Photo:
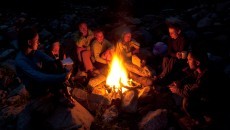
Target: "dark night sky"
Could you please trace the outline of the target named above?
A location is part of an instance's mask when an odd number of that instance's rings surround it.
[[[192,7],[195,5],[199,5],[204,3],[207,4],[214,4],[217,2],[224,1],[228,1],[226,0],[190,0],[192,1],[184,0],[185,1],[177,0],[63,0],[47,1],[49,2],[42,0],[6,0],[5,2],[0,4],[0,9],[4,9],[8,8],[17,10],[23,10],[31,12],[35,12],[35,13],[48,10],[48,12],[52,12],[52,13],[56,12],[61,9],[63,5],[63,1],[76,4],[85,4],[93,6],[103,5],[107,5],[112,9],[116,11],[121,9],[130,11],[132,14],[137,15],[141,15],[144,13],[151,13],[156,12],[163,9],[174,9],[181,10]],[[49,3],[52,3],[51,7]]]

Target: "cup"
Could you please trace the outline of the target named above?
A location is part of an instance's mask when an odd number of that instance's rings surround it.
[[[181,53],[182,59],[186,59],[188,54],[188,52],[186,51],[182,51]]]

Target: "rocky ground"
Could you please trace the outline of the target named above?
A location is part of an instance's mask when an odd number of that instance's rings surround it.
[[[109,8],[112,6],[91,6],[87,5],[71,4],[68,2],[64,2],[57,12],[53,11],[45,14],[38,11],[30,12],[26,12],[31,9],[26,10],[7,8],[1,8],[0,13],[0,60],[1,64],[0,69],[0,93],[1,97],[0,102],[0,130],[15,130],[19,114],[25,107],[28,102],[28,94],[23,85],[17,77],[14,65],[14,59],[15,55],[18,50],[17,41],[17,32],[20,28],[29,25],[37,26],[40,35],[41,49],[43,49],[47,45],[50,38],[55,35],[59,36],[63,45],[71,56],[72,52],[73,44],[71,40],[71,35],[76,29],[76,25],[78,22],[83,20],[89,23],[90,28],[94,29],[100,27],[104,29],[107,39],[114,43],[119,37],[122,31],[126,28],[131,28],[134,38],[141,43],[142,48],[146,51],[149,57],[161,53],[161,51],[155,52],[153,47],[157,42],[162,41],[163,43],[167,35],[166,22],[178,22],[182,24],[186,34],[193,42],[193,44],[208,52],[209,59],[213,62],[213,66],[217,69],[223,71],[230,79],[230,52],[229,43],[230,3],[229,1],[225,1],[215,4],[201,4],[184,10],[168,9],[164,9],[157,12],[145,13],[132,14],[132,11],[126,10],[120,7],[120,10],[112,8]],[[152,128],[167,129],[183,128],[171,124],[173,124],[166,115],[167,111],[164,109],[156,109],[144,117],[140,113],[136,115],[124,113],[116,115],[115,121],[105,123],[101,121],[103,116],[104,111],[103,107],[93,111],[86,107],[88,106],[82,105],[89,110],[96,120],[94,124],[90,127],[93,129],[136,129],[144,127],[148,128]],[[223,118],[219,128],[229,129],[229,126],[225,123],[227,118]],[[107,110],[111,112],[110,116],[117,112],[111,105]],[[149,122],[153,122],[156,120],[158,121],[157,125],[153,126]],[[159,101],[162,108],[168,108],[163,105],[164,101]],[[150,58],[149,60],[149,66],[154,65]],[[160,95],[166,99],[167,95]],[[130,9],[135,10],[134,6]],[[124,6],[128,4],[120,4]]]

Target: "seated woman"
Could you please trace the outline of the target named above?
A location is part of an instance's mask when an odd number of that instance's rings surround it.
[[[130,31],[127,31],[123,32],[123,33],[120,40],[116,43],[116,52],[120,55],[121,55],[124,61],[131,62],[132,55],[140,53],[139,52],[140,44],[133,39],[132,40],[132,35]]]
[[[55,59],[54,59],[47,55],[43,52],[38,50],[39,42],[39,36],[37,32],[34,28],[25,28],[21,30],[20,29],[19,34],[18,42],[21,50],[17,55],[15,61],[16,65],[16,69],[18,74],[29,93],[32,99],[36,99],[41,98],[48,95],[54,95],[55,99],[60,103],[68,107],[74,107],[74,103],[72,98],[66,87],[66,86],[62,84],[69,79],[71,73],[66,71],[61,73],[55,73],[45,71],[50,69],[45,69],[44,70],[44,65],[48,63],[52,65],[56,64]],[[53,66],[48,66],[48,68],[53,68]]]
[[[139,66],[135,64],[133,64],[132,58],[137,57],[137,55],[140,55],[140,51],[139,53],[140,47],[140,43],[136,42],[132,37],[132,35],[130,31],[124,31],[122,35],[120,40],[116,43],[116,53],[122,57],[125,62],[125,64],[124,64],[126,68],[129,72],[129,77],[140,83],[145,86],[152,85],[152,79],[150,78],[153,74],[154,73],[152,69],[151,71],[151,68],[146,66],[144,60],[141,61],[141,65]]]
[[[54,67],[55,68],[47,67],[49,69],[46,71],[50,71],[54,73],[61,73],[65,71],[64,69],[64,65],[63,67],[61,61],[62,60],[66,59],[66,55],[62,49],[61,48],[60,40],[57,38],[56,37],[52,38],[49,42],[50,42],[50,46],[49,44],[46,51],[46,55],[47,54],[54,59],[55,59],[56,63]],[[50,66],[49,64],[48,66]]]
[[[47,49],[46,53],[53,58],[56,59],[62,60],[66,58],[66,55],[62,49],[61,46],[60,40],[57,38],[56,37],[52,38],[49,42],[50,42],[50,44],[47,48]]]

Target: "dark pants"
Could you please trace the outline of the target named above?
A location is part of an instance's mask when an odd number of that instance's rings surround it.
[[[186,67],[187,65],[187,60],[179,59],[172,57],[167,57],[167,56],[163,58],[162,65],[162,71],[160,75],[160,77],[164,77],[168,76],[173,77],[178,77],[178,79],[181,72],[182,74],[182,69]]]

